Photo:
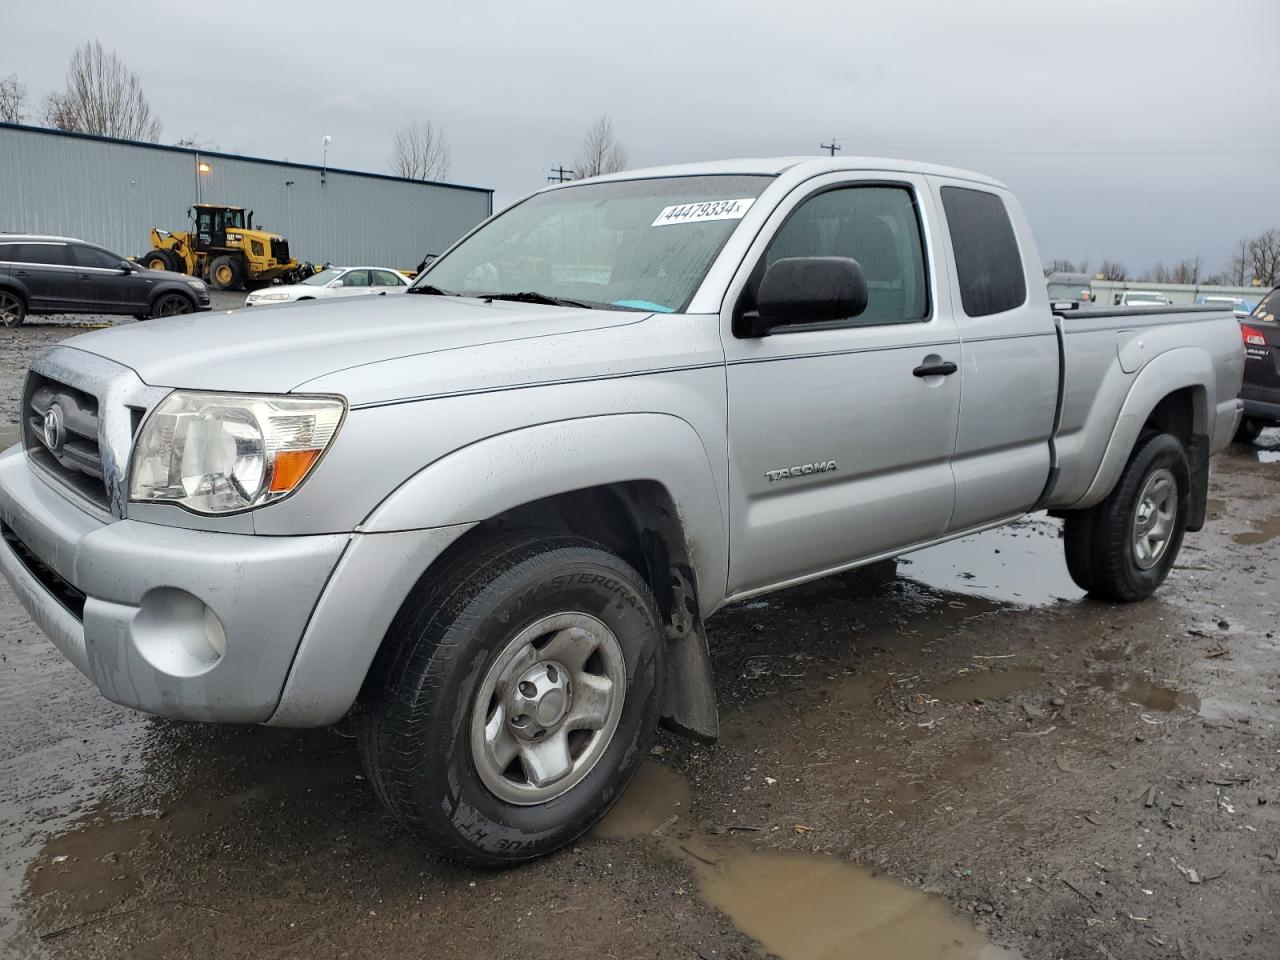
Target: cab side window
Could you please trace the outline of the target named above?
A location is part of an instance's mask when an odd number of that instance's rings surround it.
[[[767,267],[781,258],[835,256],[852,258],[860,263],[868,285],[868,309],[851,321],[862,326],[926,321],[930,314],[927,278],[920,221],[914,196],[910,188],[895,186],[857,186],[824,191],[803,202],[783,224],[766,252],[760,278]]]
[[[982,190],[947,186],[940,190],[954,254],[963,310],[968,317],[982,317],[1010,310],[1022,305],[1027,299],[1026,281],[1016,237],[1003,201],[998,195]]]
[[[351,288],[358,287],[362,288],[370,286],[369,272],[364,270],[352,270],[343,275],[342,279],[344,288]]]
[[[377,270],[372,272],[374,286],[383,287],[397,287],[403,285],[391,271]]]

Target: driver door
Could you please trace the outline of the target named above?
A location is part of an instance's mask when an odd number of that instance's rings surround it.
[[[959,361],[959,338],[943,266],[928,241],[939,229],[924,179],[904,175],[894,181],[850,182],[846,174],[812,180],[776,209],[730,287],[721,320],[728,379],[731,537],[729,596],[741,595],[826,572],[940,537],[947,528],[956,495],[952,467],[960,405],[959,375],[920,375],[923,367]],[[775,329],[766,337],[749,337],[734,319],[754,306],[753,292],[769,264],[783,257],[848,256],[859,261],[869,285],[869,306],[859,317]]]

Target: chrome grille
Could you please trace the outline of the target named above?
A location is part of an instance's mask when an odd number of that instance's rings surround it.
[[[94,395],[32,371],[29,376],[24,394],[24,445],[31,459],[53,476],[98,507],[108,509],[108,492],[104,483],[104,469],[100,443],[99,400]]]

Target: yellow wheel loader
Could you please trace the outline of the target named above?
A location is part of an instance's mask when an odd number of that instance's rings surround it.
[[[204,279],[216,290],[237,290],[249,285],[257,286],[279,278],[288,281],[300,273],[302,265],[291,256],[287,239],[258,229],[252,224],[252,211],[246,216],[245,208],[201,203],[188,209],[194,228],[188,232],[171,232],[157,227],[151,230],[152,250],[141,259],[146,268],[173,271]]]

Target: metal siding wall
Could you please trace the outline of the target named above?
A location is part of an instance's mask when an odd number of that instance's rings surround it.
[[[490,195],[486,192],[329,172],[323,187],[316,169],[201,154],[213,169],[200,178],[200,200],[252,207],[257,223],[289,238],[294,257],[338,264],[368,263],[414,267],[426,253],[438,253],[489,214]],[[152,225],[177,230],[188,228],[187,208],[196,200],[195,154],[0,127],[0,231],[49,233],[80,237],[128,256],[146,253]]]

